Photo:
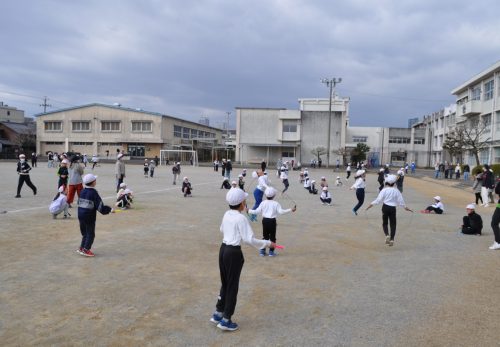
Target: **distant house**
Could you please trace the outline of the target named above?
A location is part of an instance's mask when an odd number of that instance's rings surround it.
[[[32,155],[30,154],[36,151],[36,123],[33,121],[24,123],[0,122],[0,158],[17,158],[18,155],[22,153],[26,154],[28,158]]]

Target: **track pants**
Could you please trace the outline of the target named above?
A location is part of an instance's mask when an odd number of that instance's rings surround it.
[[[264,192],[261,190],[257,188],[256,187],[253,194],[255,199],[255,203],[252,209],[254,210],[258,208],[262,201]]]
[[[244,262],[243,254],[241,250],[241,246],[230,246],[223,244],[221,244],[219,255],[219,266],[221,282],[221,287],[220,292],[216,306],[216,310],[219,312],[223,312],[223,318],[230,320],[234,312],[237,301],[237,297],[239,286],[239,281],[241,272]]]
[[[496,208],[492,217],[491,224],[494,234],[495,242],[500,243],[500,229],[499,225],[500,221],[500,207],[496,207]]]
[[[262,220],[263,232],[263,239],[273,241],[271,242],[276,243],[276,235],[277,223],[276,218],[263,218]],[[270,248],[270,251],[274,251],[274,248]]]
[[[80,183],[75,185],[70,184],[68,187],[68,195],[67,200],[68,204],[69,204],[73,203],[75,194],[75,192],[78,196],[79,198],[80,194],[80,193],[83,189],[83,185],[84,184]]]
[[[21,189],[24,183],[24,182],[32,189],[34,194],[36,195],[37,189],[33,184],[30,179],[30,176],[28,175],[24,175],[20,174],[19,177],[17,191],[17,195],[20,195]]]
[[[82,238],[81,247],[85,249],[90,250],[94,241],[95,237],[95,220],[93,221],[87,221],[79,220],[81,235],[82,233]]]
[[[356,196],[358,200],[358,202],[354,208],[353,209],[354,211],[358,211],[359,208],[363,205],[365,196],[365,189],[363,188],[357,188],[356,191]]]
[[[389,234],[388,224],[390,223],[390,239],[393,241],[396,233],[396,207],[383,204],[382,209],[383,230],[385,235],[388,236]]]

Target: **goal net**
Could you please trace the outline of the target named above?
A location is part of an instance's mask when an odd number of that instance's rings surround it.
[[[171,150],[160,150],[160,165],[170,165],[175,162],[179,162],[183,165],[187,165],[198,166],[198,160],[197,151],[193,150],[169,149]]]

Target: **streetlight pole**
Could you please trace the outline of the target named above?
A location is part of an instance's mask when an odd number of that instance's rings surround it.
[[[331,131],[331,126],[332,104],[332,97],[334,94],[335,86],[342,81],[342,78],[336,78],[326,79],[324,78],[320,81],[325,84],[326,84],[326,86],[330,88],[329,99],[329,116],[328,120],[327,151],[327,161],[326,166],[328,169],[330,162],[330,153]]]

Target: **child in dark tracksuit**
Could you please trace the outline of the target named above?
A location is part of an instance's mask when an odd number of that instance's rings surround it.
[[[76,251],[83,256],[93,257],[94,255],[91,249],[95,236],[96,210],[97,211],[104,215],[108,214],[113,211],[111,207],[105,205],[95,188],[97,175],[96,177],[92,174],[88,174],[84,176],[83,181],[85,187],[82,191],[78,200],[78,216],[82,238],[80,248]]]

